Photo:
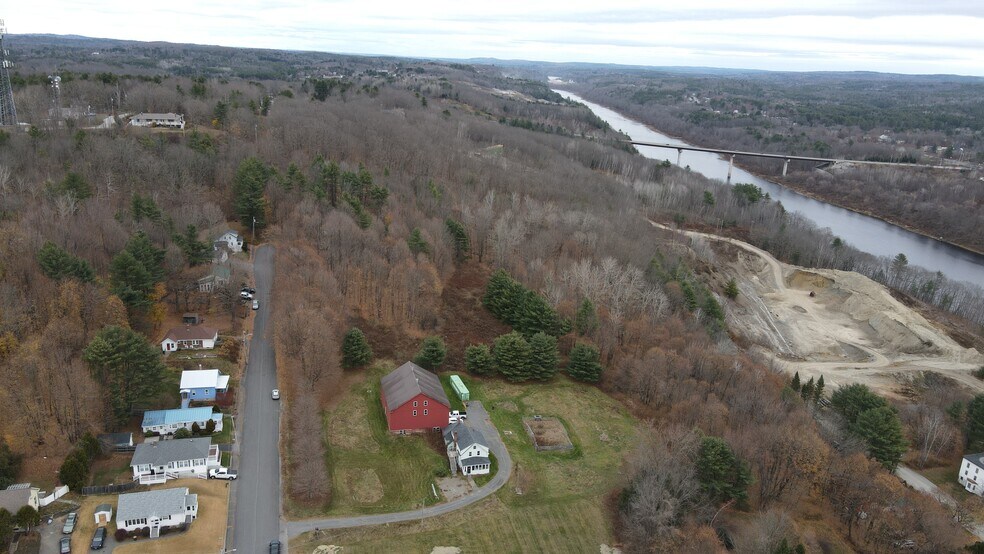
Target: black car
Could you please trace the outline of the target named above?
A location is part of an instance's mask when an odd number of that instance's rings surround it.
[[[90,546],[90,550],[100,550],[104,548],[107,531],[105,527],[98,527],[95,532],[92,540]]]
[[[281,550],[281,542],[278,540],[274,540],[270,542],[269,549],[269,554],[280,554]]]
[[[61,537],[60,543],[59,554],[71,554],[71,537]]]

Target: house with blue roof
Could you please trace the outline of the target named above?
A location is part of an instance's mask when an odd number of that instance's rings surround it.
[[[148,411],[144,413],[142,428],[144,433],[157,433],[161,435],[173,434],[178,430],[184,428],[191,430],[193,425],[197,423],[201,429],[205,429],[210,420],[215,422],[215,432],[220,432],[222,428],[222,413],[213,413],[212,407],[205,407]]]

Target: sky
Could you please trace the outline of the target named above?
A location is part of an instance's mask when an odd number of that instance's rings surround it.
[[[661,66],[695,66],[793,71],[858,70],[918,74],[952,74],[984,76],[984,1],[978,0],[683,0],[554,0],[501,0],[493,2],[426,0],[171,0],[167,2],[145,0],[10,1],[2,12],[9,33],[75,34],[94,37],[216,45],[437,58],[487,57],[562,62],[590,62]]]

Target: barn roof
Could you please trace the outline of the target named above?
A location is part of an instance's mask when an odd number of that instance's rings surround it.
[[[407,362],[381,379],[381,386],[388,410],[393,411],[421,393],[450,408],[450,402],[446,395],[439,379],[436,375],[418,366],[412,362]]]

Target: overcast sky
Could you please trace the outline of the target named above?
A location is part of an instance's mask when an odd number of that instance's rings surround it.
[[[984,3],[980,0],[815,0],[569,0],[548,2],[537,0],[484,2],[425,0],[171,0],[167,2],[144,0],[9,1],[1,14],[10,33],[74,34],[97,37],[268,48],[446,58],[494,57],[504,59],[600,62],[662,66],[700,66],[786,70],[867,70],[906,73],[948,73],[984,76]]]

